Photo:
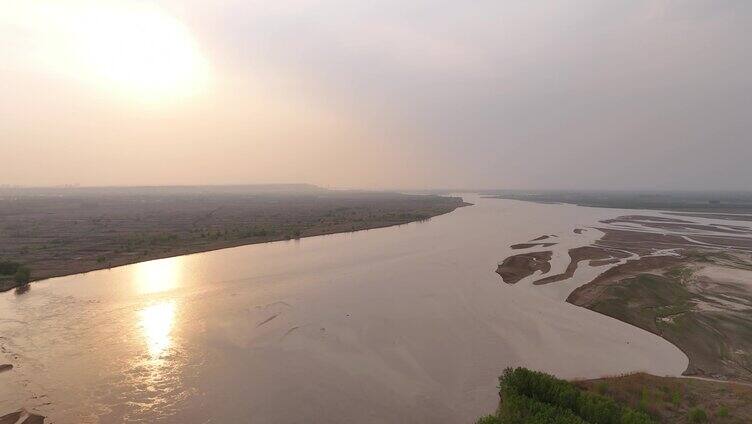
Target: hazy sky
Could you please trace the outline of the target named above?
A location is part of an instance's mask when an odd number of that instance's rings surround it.
[[[135,185],[305,182],[334,187],[391,188],[534,188],[751,189],[752,177],[752,0],[472,1],[223,1],[174,0],[148,1],[0,0],[0,184],[41,185]]]

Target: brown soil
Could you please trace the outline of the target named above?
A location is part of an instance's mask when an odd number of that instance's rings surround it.
[[[525,253],[511,256],[505,259],[498,267],[496,271],[502,278],[505,283],[510,284],[514,284],[538,271],[545,273],[550,271],[550,261],[552,257],[552,251],[537,252]]]
[[[644,215],[625,215],[617,218],[601,221],[607,223],[627,222],[640,221],[666,222],[675,223],[689,223],[693,222],[676,218],[661,217]]]
[[[620,260],[616,258],[611,258],[613,259],[609,259],[591,260],[589,263],[590,266],[594,266],[594,267],[607,265],[614,264],[620,262]]]
[[[532,241],[538,241],[545,240],[552,237],[557,237],[554,235],[543,235],[531,240]]]
[[[606,228],[596,228],[604,233],[603,237],[595,243],[598,246],[625,251],[640,255],[647,255],[658,249],[686,248],[696,246],[696,244],[688,241],[681,236],[625,230]]]
[[[549,247],[554,245],[557,243],[518,243],[520,244],[515,244],[510,246],[510,248],[514,250],[525,249],[534,247],[538,246],[543,247]]]

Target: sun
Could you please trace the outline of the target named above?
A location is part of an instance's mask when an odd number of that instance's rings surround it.
[[[90,3],[77,17],[77,44],[81,63],[95,80],[101,83],[105,89],[146,101],[152,102],[189,96],[201,90],[207,79],[207,66],[191,33],[179,20],[147,2],[135,2],[130,4],[110,4],[106,6]]]

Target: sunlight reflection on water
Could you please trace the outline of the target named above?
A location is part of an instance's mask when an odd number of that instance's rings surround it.
[[[140,311],[140,324],[148,351],[151,359],[159,359],[164,352],[171,346],[171,334],[175,319],[175,311],[176,307],[174,301],[166,301],[154,304]]]
[[[134,276],[134,285],[140,294],[162,293],[177,288],[180,284],[184,263],[184,258],[180,257],[169,258],[140,263],[135,265]]]

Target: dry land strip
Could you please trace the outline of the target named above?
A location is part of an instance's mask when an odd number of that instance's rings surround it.
[[[103,188],[24,189],[0,189],[0,261],[7,265],[6,270],[0,263],[0,290],[7,290],[28,281],[84,272],[154,259],[250,244],[385,227],[430,219],[465,205],[461,198],[430,195],[413,195],[379,192],[335,191],[302,185],[272,185],[266,186]]]

